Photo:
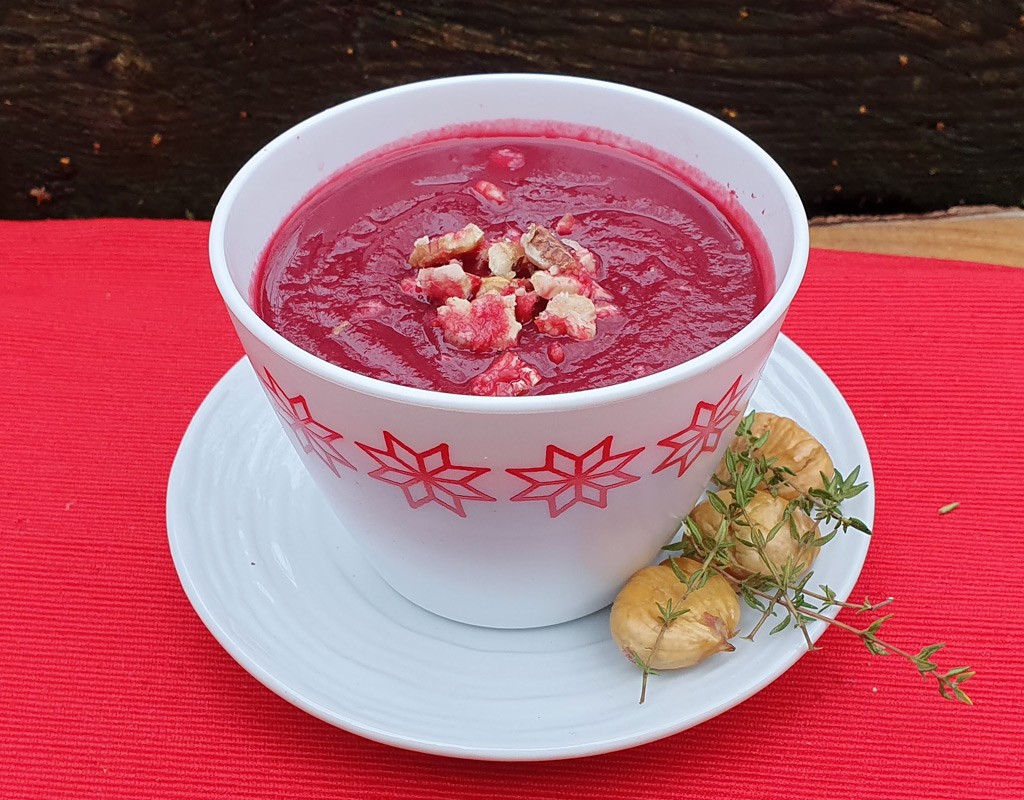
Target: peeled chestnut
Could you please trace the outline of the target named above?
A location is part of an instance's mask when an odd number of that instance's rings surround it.
[[[834,473],[833,463],[826,449],[817,439],[791,419],[766,412],[756,412],[750,432],[755,439],[769,431],[767,442],[753,454],[775,460],[773,466],[790,468],[794,474],[785,476],[786,482],[778,485],[777,491],[780,496],[791,499],[807,493],[812,488],[823,488],[822,473],[830,480]],[[724,459],[715,473],[716,480],[723,485],[731,485],[731,480]],[[746,437],[736,437],[730,445],[732,451],[743,451],[749,443]]]
[[[819,534],[818,524],[800,508],[791,507],[787,499],[759,490],[754,493],[744,508],[744,513],[729,524],[732,559],[737,567],[729,572],[741,579],[751,574],[772,575],[765,558],[777,573],[788,560],[792,562],[794,575],[808,570],[821,548],[803,545],[800,538],[817,538]],[[706,499],[690,512],[690,517],[704,536],[714,539],[724,516]],[[715,493],[727,508],[734,502],[733,490],[722,490]],[[745,543],[755,541],[752,531],[757,529],[767,542],[760,548]],[[780,523],[781,527],[771,536],[772,529]]]
[[[728,640],[737,633],[740,617],[740,606],[735,593],[727,580],[719,575],[712,575],[703,587],[688,592],[667,560],[660,564],[642,569],[633,575],[618,594],[611,609],[610,624],[612,637],[621,650],[632,660],[640,660],[651,669],[672,669],[691,666],[716,653],[735,649]],[[698,562],[685,558],[675,558],[675,563],[684,574],[689,575],[701,567]],[[666,625],[661,612],[670,605],[677,611],[686,610]]]

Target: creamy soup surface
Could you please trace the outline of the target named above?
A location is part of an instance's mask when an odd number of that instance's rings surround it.
[[[272,328],[304,350],[343,368],[391,383],[450,393],[506,396],[570,392],[616,384],[673,367],[716,346],[741,329],[765,306],[774,285],[773,265],[724,209],[729,203],[708,196],[670,168],[617,147],[558,136],[516,135],[512,132],[427,141],[366,160],[340,172],[311,194],[275,233],[263,257],[253,288],[253,308]]]

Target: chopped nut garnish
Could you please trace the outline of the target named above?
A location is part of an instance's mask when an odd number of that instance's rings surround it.
[[[545,227],[531,223],[521,238],[521,242],[526,257],[537,269],[544,270],[567,268],[577,265],[578,262],[572,250],[557,236]]]
[[[570,267],[545,272],[538,269],[531,277],[531,281],[537,294],[542,298],[550,300],[560,293],[579,295],[590,298],[594,296],[596,285],[589,272],[574,262]]]
[[[481,180],[475,184],[474,189],[481,196],[490,201],[500,204],[507,202],[507,197],[503,190],[494,184],[488,181]]]
[[[467,275],[463,269],[462,265],[458,260],[454,260],[449,263],[438,267],[419,269],[415,280],[417,287],[423,291],[428,302],[435,303],[444,303],[448,298],[457,297],[469,300],[480,281],[476,276]]]
[[[483,240],[483,231],[474,224],[470,223],[459,231],[444,234],[433,239],[425,236],[415,241],[413,250],[409,257],[409,261],[412,266],[418,268],[434,267],[450,261],[453,257],[469,253],[478,247]]]
[[[503,167],[511,171],[517,170],[521,168],[525,165],[525,157],[521,152],[508,148],[501,148],[490,155],[489,160],[496,165]]]
[[[563,236],[570,234],[575,224],[575,219],[571,213],[567,213],[558,220],[555,226],[555,231],[558,235]]]
[[[399,280],[402,292],[438,306],[434,323],[447,345],[476,353],[503,351],[515,345],[524,325],[534,320],[538,333],[584,341],[595,338],[598,320],[621,313],[611,301],[615,297],[597,283],[598,260],[591,251],[573,239],[563,239],[544,226],[529,222],[525,234],[506,225],[505,238],[483,245],[484,231],[472,222],[460,230],[432,238],[424,236],[416,240],[408,261],[418,272]],[[528,393],[542,379],[536,369],[506,352],[470,383],[471,393],[488,396],[514,396]],[[503,202],[506,198],[501,188],[487,181],[479,181],[471,188],[490,201]],[[561,344],[553,343],[546,350],[551,364],[561,365],[567,357]],[[559,233],[571,233],[576,219],[568,212],[554,224]],[[499,151],[491,156],[514,169],[519,153]],[[482,277],[475,273],[485,264],[490,274]],[[473,254],[468,262],[458,257]]]
[[[582,246],[577,242],[571,239],[564,239],[563,242],[572,250],[575,257],[579,264],[592,274],[596,274],[597,268],[596,259],[590,250]]]
[[[476,352],[499,351],[514,345],[522,326],[515,317],[516,296],[504,296],[488,293],[469,301],[461,298],[450,298],[438,309],[436,322],[446,342],[457,348]]]
[[[524,256],[524,249],[519,243],[502,240],[491,245],[487,251],[488,268],[492,275],[502,276],[510,279],[514,277],[516,266]]]
[[[470,389],[473,394],[480,396],[520,396],[526,393],[541,380],[541,376],[537,371],[513,353],[505,352],[496,358],[488,368],[471,381]]]
[[[596,331],[596,310],[593,302],[588,298],[574,294],[560,293],[550,300],[545,310],[536,317],[535,323],[538,330],[550,336],[566,335],[581,342],[594,338]]]
[[[492,293],[501,294],[510,286],[512,285],[512,281],[508,278],[496,275],[492,275],[481,279],[481,282],[478,294]]]

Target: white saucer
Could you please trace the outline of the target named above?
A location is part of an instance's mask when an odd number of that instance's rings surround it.
[[[499,760],[539,760],[589,755],[626,748],[682,731],[737,705],[779,676],[806,651],[801,634],[791,630],[768,638],[766,629],[753,643],[737,639],[735,653],[718,655],[694,668],[651,678],[646,704],[639,706],[640,674],[619,652],[608,634],[606,610],[571,623],[533,630],[491,630],[452,622],[420,609],[393,591],[370,568],[305,474],[246,360],[233,367],[204,400],[183,439],[169,479],[167,509],[171,553],[189,601],[219,642],[246,670],[281,697],[321,719],[365,737],[409,749],[454,756]],[[808,356],[783,336],[778,343],[753,398],[754,407],[794,417],[823,441],[843,474],[859,463],[863,480],[872,481],[868,452],[854,417],[838,390]],[[826,545],[815,567],[815,583],[828,583],[842,599],[851,592],[867,553],[868,537],[852,531]],[[849,503],[849,512],[871,525],[875,498],[871,488]],[[743,631],[751,628],[757,615],[746,608]]]

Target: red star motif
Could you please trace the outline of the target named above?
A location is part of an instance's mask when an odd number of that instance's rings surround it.
[[[448,444],[442,443],[433,448],[418,452],[406,445],[389,432],[384,430],[385,450],[380,450],[358,442],[356,444],[381,466],[368,474],[381,481],[401,488],[411,508],[415,509],[432,502],[437,503],[465,519],[466,515],[463,500],[493,501],[497,499],[471,486],[472,481],[490,471],[490,469],[455,465],[451,462]]]
[[[682,476],[702,452],[710,452],[715,450],[725,430],[741,413],[741,400],[750,384],[739,387],[743,376],[739,376],[721,399],[716,403],[700,401],[695,408],[692,419],[688,427],[660,441],[659,445],[669,448],[673,450],[654,471],[654,474],[674,465],[679,464],[678,476]]]
[[[270,394],[276,410],[305,452],[313,452],[328,466],[335,475],[340,475],[337,465],[341,464],[351,469],[356,469],[337,448],[337,443],[344,439],[340,434],[313,419],[304,397],[300,395],[289,397],[265,367],[260,379]]]
[[[639,476],[629,474],[624,471],[625,466],[646,448],[641,447],[630,451],[613,455],[611,451],[613,436],[609,436],[594,447],[579,456],[552,445],[548,445],[545,464],[541,467],[522,469],[507,469],[508,472],[528,482],[530,486],[512,497],[512,501],[541,500],[547,502],[551,518],[555,518],[577,503],[583,503],[602,508],[607,507],[607,494],[612,489],[627,485],[639,480]]]

